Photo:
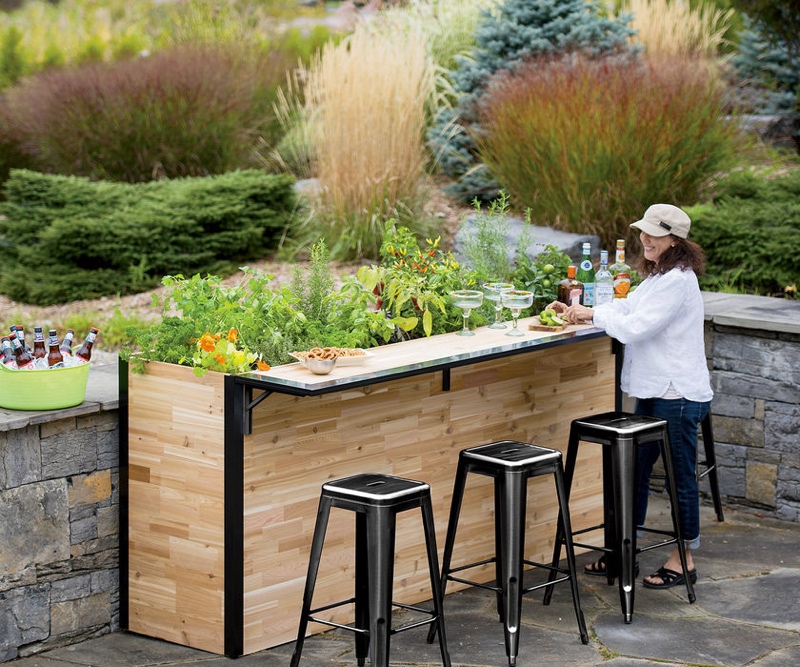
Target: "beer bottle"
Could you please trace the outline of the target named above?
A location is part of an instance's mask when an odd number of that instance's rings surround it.
[[[97,328],[92,327],[81,346],[74,354],[75,358],[81,363],[88,363],[91,358],[92,348],[99,331]]]
[[[49,347],[47,358],[49,368],[64,368],[64,359],[59,347],[59,341],[56,329],[49,329],[49,339],[48,343]]]
[[[34,367],[34,358],[25,348],[17,335],[12,340],[17,366],[19,370],[32,370]]]
[[[34,326],[34,336],[33,355],[34,359],[43,358],[47,356],[44,339],[43,330],[41,326]]]
[[[583,284],[576,279],[576,265],[569,265],[567,271],[567,278],[559,282],[557,290],[557,297],[559,301],[567,305],[583,304],[584,288]]]
[[[30,346],[26,343],[24,329],[22,325],[17,324],[10,327],[12,333],[16,333],[16,337],[20,342],[22,346],[29,354],[32,353]]]
[[[4,335],[0,341],[0,349],[2,350],[1,357],[2,363],[7,367],[11,369],[17,369],[16,359],[10,338]]]
[[[72,348],[74,336],[74,329],[68,329],[60,346],[60,351],[63,357],[72,356]]]

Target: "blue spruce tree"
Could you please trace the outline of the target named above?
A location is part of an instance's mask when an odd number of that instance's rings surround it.
[[[498,186],[486,167],[480,163],[472,135],[481,133],[474,109],[492,76],[502,71],[512,71],[523,62],[535,56],[564,54],[580,52],[592,57],[602,57],[614,55],[635,55],[640,48],[630,46],[628,40],[634,33],[628,26],[631,17],[623,15],[616,19],[607,18],[594,0],[505,0],[494,10],[484,12],[482,21],[476,33],[476,44],[471,58],[462,58],[452,76],[458,99],[453,107],[440,110],[428,135],[428,141],[438,160],[442,172],[456,180],[447,191],[465,201],[479,200],[490,201],[498,195]]]

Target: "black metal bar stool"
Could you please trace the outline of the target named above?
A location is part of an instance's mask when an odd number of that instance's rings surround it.
[[[698,468],[698,481],[708,475],[709,481],[709,485],[716,515],[719,522],[723,522],[724,518],[718,478],[717,466],[715,452],[715,445],[712,422],[710,409],[701,423],[701,429],[705,459],[698,463],[705,469],[701,471]]]
[[[323,484],[312,543],[297,639],[290,665],[296,667],[299,663],[309,620],[354,632],[358,665],[363,666],[368,655],[372,667],[389,667],[390,635],[425,625],[438,630],[443,666],[450,667],[442,609],[442,593],[429,484],[382,474],[360,474]],[[392,602],[396,517],[398,513],[415,508],[421,508],[430,575],[433,610]],[[312,599],[330,513],[332,506],[355,512],[355,595],[351,598],[312,609]],[[354,603],[355,621],[353,625],[344,625],[317,617],[315,613]],[[393,605],[431,616],[396,628],[391,626]]]
[[[553,583],[570,581],[575,612],[582,642],[588,644],[588,636],[579,597],[566,490],[564,482],[561,451],[515,441],[505,440],[460,451],[455,479],[442,567],[443,593],[449,580],[496,591],[499,618],[504,624],[505,646],[510,667],[515,666],[518,654],[522,595],[547,586],[545,582],[525,589],[523,579],[524,565],[548,569]],[[492,558],[450,569],[460,511],[468,472],[494,477],[495,527],[495,554]],[[528,478],[553,473],[560,509],[559,516],[566,538],[567,568],[560,568],[558,562],[544,564],[524,559],[527,490]],[[488,585],[455,576],[455,573],[492,562],[496,569],[496,585]],[[432,626],[427,640],[432,641],[436,628]]]
[[[625,622],[630,624],[633,615],[636,554],[674,543],[678,548],[689,601],[695,602],[694,589],[688,571],[677,503],[675,499],[675,483],[673,462],[666,420],[621,412],[608,412],[572,421],[565,468],[565,484],[569,497],[580,441],[603,444],[604,524],[575,531],[573,536],[604,528],[605,540],[603,547],[575,542],[575,546],[601,551],[606,554],[606,568],[609,585],[613,583],[615,574],[619,574],[620,599]],[[660,535],[666,539],[642,548],[637,548],[635,469],[639,444],[660,441],[669,492],[673,529],[669,531],[651,528],[639,528],[647,532]],[[562,543],[565,543],[560,524],[554,550],[554,563],[559,561]],[[544,597],[551,593],[549,588]]]

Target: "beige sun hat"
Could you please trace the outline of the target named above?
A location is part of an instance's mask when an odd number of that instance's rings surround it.
[[[641,230],[652,236],[659,237],[671,234],[686,239],[689,233],[691,224],[691,218],[681,209],[675,206],[667,204],[654,204],[647,209],[642,219],[630,224],[630,226]]]

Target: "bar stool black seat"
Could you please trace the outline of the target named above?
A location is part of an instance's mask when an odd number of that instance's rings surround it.
[[[504,440],[460,451],[455,480],[442,566],[443,594],[448,580],[492,590],[496,592],[498,614],[504,625],[505,648],[510,667],[515,666],[518,654],[522,595],[545,587],[546,582],[525,589],[523,579],[524,565],[550,570],[553,583],[570,581],[574,607],[582,643],[588,643],[588,635],[579,597],[566,490],[563,474],[562,456],[560,451],[510,440]],[[462,501],[468,473],[487,475],[494,478],[495,518],[495,555],[491,558],[450,569]],[[524,559],[527,492],[527,483],[529,478],[550,473],[554,476],[565,540],[567,560],[566,568],[559,567],[559,563],[546,564]],[[493,586],[458,577],[455,573],[492,562],[496,564],[496,580]],[[427,639],[431,642],[436,629],[432,626]]]
[[[290,665],[296,667],[299,663],[309,620],[354,632],[358,665],[363,666],[368,656],[372,667],[389,667],[390,635],[417,627],[430,625],[438,631],[443,666],[450,667],[442,608],[442,590],[429,485],[422,482],[381,474],[366,473],[352,476],[323,484],[312,543],[297,639]],[[355,597],[312,609],[312,599],[330,513],[333,506],[355,512]],[[427,551],[433,610],[392,602],[396,519],[397,513],[416,508],[421,509]],[[315,614],[354,603],[355,622],[351,625],[345,625],[320,618]],[[424,614],[430,617],[392,628],[392,607],[400,607]]]
[[[564,476],[568,497],[571,489],[580,441],[603,444],[604,523],[573,532],[573,545],[603,552],[606,556],[607,583],[613,584],[615,576],[619,575],[620,600],[625,622],[630,624],[633,615],[636,554],[672,544],[678,548],[689,601],[695,603],[695,594],[687,566],[684,543],[675,492],[676,487],[667,424],[666,420],[621,412],[610,412],[572,420]],[[645,527],[640,530],[662,536],[662,540],[641,548],[637,547],[636,493],[635,476],[638,445],[650,442],[660,442],[669,493],[673,527],[671,531]],[[574,541],[575,536],[603,528],[605,536],[603,547]],[[566,542],[560,524],[554,551],[554,563],[558,562],[562,545]]]

